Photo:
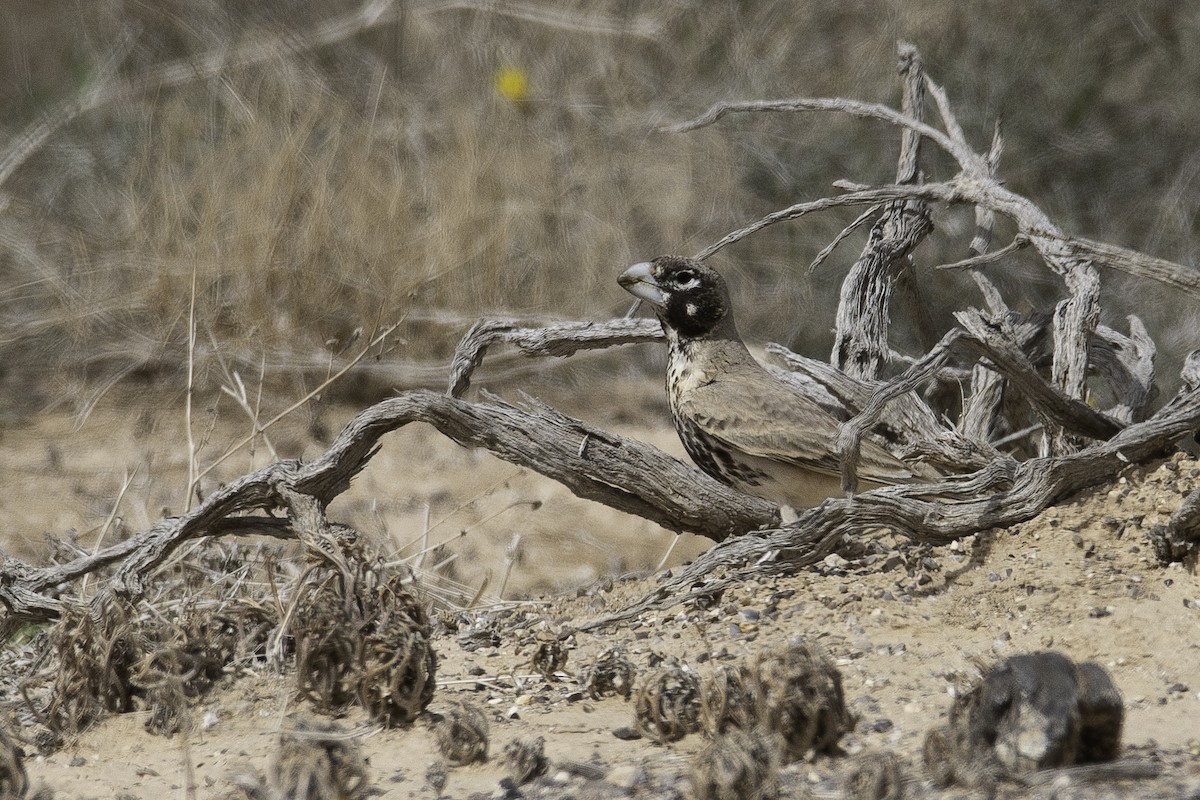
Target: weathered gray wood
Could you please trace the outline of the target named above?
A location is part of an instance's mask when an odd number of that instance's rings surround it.
[[[830,362],[852,378],[874,379],[892,359],[888,342],[891,296],[898,275],[910,266],[909,254],[933,229],[927,202],[915,198],[887,203],[870,232],[864,249],[842,283],[835,323],[835,338]],[[899,71],[903,80],[902,113],[911,118],[920,119],[925,87],[922,59],[914,46],[901,42]],[[920,177],[919,160],[921,137],[911,129],[903,129],[897,174],[897,184],[914,184]]]
[[[1121,429],[1120,423],[1091,408],[1087,403],[1067,395],[1058,387],[1044,381],[1027,359],[1019,345],[1003,324],[984,318],[979,310],[969,309],[955,314],[958,321],[994,367],[1003,373],[1039,411],[1055,424],[1076,434],[1098,439],[1108,438]]]
[[[1193,434],[1200,425],[1200,391],[1190,391],[1146,421],[1124,429],[1109,441],[1098,443],[1077,453],[1026,460],[1001,459],[972,475],[923,486],[893,486],[862,493],[851,499],[835,498],[800,514],[797,520],[781,528],[723,542],[665,580],[652,593],[624,609],[576,624],[575,630],[594,630],[617,624],[652,608],[664,608],[735,585],[765,573],[787,574],[817,563],[849,541],[879,529],[889,530],[917,541],[940,545],[984,530],[1007,527],[1031,518],[1068,495],[1113,478],[1130,463],[1141,463],[1165,453],[1174,443]]]
[[[1138,317],[1131,314],[1128,318],[1130,334],[1127,336],[1107,326],[1097,325],[1096,338],[1091,347],[1091,366],[1105,378],[1116,399],[1116,404],[1104,413],[1119,422],[1128,423],[1144,419],[1150,403],[1155,398],[1154,371],[1156,347],[1144,325]]]
[[[654,319],[621,318],[602,322],[568,322],[538,327],[525,326],[513,320],[480,320],[470,329],[457,346],[451,364],[448,392],[453,397],[462,397],[469,387],[471,375],[483,360],[491,346],[499,342],[514,345],[527,355],[565,357],[582,350],[601,349],[620,344],[655,341],[664,337],[660,324]]]
[[[999,455],[983,440],[970,440],[939,421],[935,414],[912,390],[919,384],[917,380],[906,393],[889,393],[889,402],[880,408],[871,429],[882,432],[887,441],[902,458],[925,461],[945,472],[964,472],[979,468]],[[769,344],[766,349],[768,354],[792,370],[805,376],[825,389],[838,400],[847,417],[858,414],[892,384],[888,382],[858,380],[823,362],[799,355],[778,344]],[[936,366],[922,373],[922,381],[930,378],[938,371]],[[941,343],[933,349],[940,352]]]
[[[411,422],[427,422],[461,445],[485,448],[502,458],[553,477],[578,494],[680,531],[692,531],[718,539],[774,524],[780,521],[778,509],[767,501],[743,495],[652,446],[590,426],[527,397],[524,409],[496,399],[476,404],[419,389],[376,404],[362,412],[341,433],[322,456],[308,465],[294,460],[281,461],[224,485],[188,514],[164,519],[153,527],[98,552],[64,564],[35,568],[10,557],[0,564],[0,601],[15,620],[38,620],[56,617],[60,603],[50,593],[58,586],[104,567],[118,565],[107,589],[123,597],[141,596],[149,574],[183,543],[200,537],[230,533],[263,533],[299,536],[307,546],[319,548],[329,529],[321,514],[324,507],[345,489],[378,450],[380,437]],[[288,525],[273,518],[243,515],[279,509],[289,511]]]

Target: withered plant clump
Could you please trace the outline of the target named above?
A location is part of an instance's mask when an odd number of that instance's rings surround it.
[[[522,785],[546,773],[550,764],[545,754],[545,739],[540,736],[532,739],[523,739],[515,738],[503,747],[503,762],[508,773],[516,785]]]
[[[734,727],[718,736],[696,755],[692,762],[690,777],[693,795],[698,800],[772,800],[778,796],[779,744],[774,740],[775,736],[760,729],[752,731]]]
[[[405,585],[406,577],[385,567],[378,559],[366,554],[357,543],[329,565],[311,569],[299,587],[291,630],[295,640],[298,691],[323,712],[336,711],[357,700],[373,719],[389,727],[410,724],[433,699],[437,664],[427,612]]]
[[[620,694],[627,701],[632,694],[636,675],[636,667],[624,654],[620,648],[612,648],[605,651],[583,671],[580,677],[581,683],[592,699],[600,699],[607,696]]]
[[[756,672],[745,664],[740,663],[736,665],[724,665],[703,682],[701,701],[701,714],[704,731],[711,737],[715,738],[731,729],[752,730],[759,724],[762,698],[761,686]]]
[[[43,713],[44,721],[56,734],[70,736],[77,734],[107,713],[133,711],[135,698],[143,693],[133,679],[145,648],[144,639],[135,626],[136,615],[128,604],[110,596],[88,606],[64,603],[61,616],[49,633],[48,644],[56,664],[53,675],[49,702]]]
[[[370,786],[366,762],[355,739],[332,723],[299,719],[292,728],[281,733],[279,749],[271,764],[270,773],[271,788],[277,797],[310,800],[359,800],[370,795]]]
[[[551,679],[567,665],[569,651],[567,645],[556,633],[547,630],[537,631],[535,646],[531,661],[533,668],[544,677]]]
[[[453,701],[434,723],[434,729],[439,748],[448,763],[455,766],[460,766],[487,760],[489,744],[489,725],[486,713],[477,706],[469,702],[460,699]]]
[[[661,670],[648,678],[639,691],[635,701],[635,720],[639,731],[660,744],[676,741],[700,729],[700,682],[696,674],[685,666],[673,666]]]
[[[762,693],[761,718],[764,724],[780,735],[784,762],[789,763],[803,758],[812,753],[833,753],[842,735],[853,728],[853,718],[846,706],[840,673],[824,651],[810,643],[796,643],[764,653],[758,659],[756,667]]]
[[[905,795],[905,781],[899,758],[895,753],[889,750],[869,750],[856,755],[846,771],[843,782],[843,796],[848,800],[901,800]]]
[[[208,692],[230,665],[241,659],[264,658],[268,638],[280,621],[274,607],[244,598],[210,603],[189,602],[175,621],[159,625],[147,631],[145,638],[155,644],[141,659],[132,681],[144,692],[145,702],[152,712],[144,724],[148,731],[169,736],[189,726],[188,702]]]
[[[322,570],[313,574],[305,586],[291,626],[296,652],[296,674],[299,693],[312,702],[317,710],[323,712],[335,711],[348,705],[356,696],[355,653],[362,637],[363,611],[346,592],[338,574],[332,570]]]
[[[358,684],[358,698],[371,717],[387,726],[411,724],[433,699],[436,683],[437,658],[431,639],[431,628],[425,611],[418,601],[402,584],[402,575],[394,574],[377,592],[371,615],[367,620],[357,654]]]
[[[28,779],[24,764],[24,752],[4,728],[0,727],[0,798],[25,798],[28,788]]]

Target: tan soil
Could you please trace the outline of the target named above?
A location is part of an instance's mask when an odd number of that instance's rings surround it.
[[[565,671],[575,675],[611,645],[622,645],[643,676],[662,659],[678,659],[702,674],[798,636],[820,643],[837,661],[858,727],[841,742],[847,755],[883,747],[899,752],[915,796],[931,796],[920,767],[919,746],[929,727],[944,720],[954,692],[977,674],[977,663],[1046,648],[1105,665],[1125,698],[1127,752],[1162,762],[1166,774],[1154,781],[1086,787],[1005,787],[1004,796],[1080,796],[1177,797],[1200,791],[1200,584],[1193,568],[1157,566],[1144,535],[1168,517],[1200,482],[1200,462],[1178,455],[1160,463],[1130,468],[1118,483],[1089,490],[1022,525],[983,534],[951,547],[919,549],[882,538],[860,550],[875,557],[832,563],[791,578],[747,583],[709,609],[671,607],[601,634],[578,634]],[[431,545],[447,539],[458,556],[429,585],[445,586],[450,577],[494,602],[514,533],[520,535],[504,598],[530,597],[501,619],[502,646],[468,652],[451,632],[437,638],[439,689],[430,710],[439,711],[450,697],[468,696],[491,711],[491,757],[486,764],[449,769],[446,797],[500,796],[501,750],[511,739],[544,736],[556,783],[537,796],[671,796],[670,785],[684,789],[689,758],[706,743],[699,733],[668,746],[618,739],[612,730],[632,724],[632,704],[617,697],[591,701],[570,677],[548,682],[530,669],[530,621],[572,626],[632,602],[654,588],[654,576],[606,581],[607,576],[652,572],[675,538],[653,525],[574,498],[558,485],[481,453],[466,452],[424,427],[394,433],[351,491],[331,508],[331,518],[354,525],[387,549],[411,555],[423,538]],[[66,416],[46,416],[0,432],[0,477],[7,491],[0,517],[9,550],[25,557],[45,550],[42,533],[102,528],[126,474],[133,478],[117,511],[125,531],[138,531],[181,504],[187,454],[178,407],[129,413],[110,402],[76,429]],[[30,756],[29,774],[66,798],[184,798],[191,768],[198,798],[218,797],[239,765],[267,766],[285,716],[302,711],[292,677],[246,666],[205,697],[193,713],[198,727],[189,737],[158,738],[143,731],[144,712],[113,716],[50,757]],[[425,771],[439,756],[427,721],[406,730],[378,731],[358,712],[339,720],[361,743],[379,797],[433,798]],[[836,792],[847,758],[821,757],[785,769],[785,797]],[[323,448],[301,424],[271,431],[279,456],[313,456]],[[224,405],[200,456],[203,463],[246,429]],[[679,453],[670,430],[603,421]],[[709,546],[699,537],[681,537],[666,563],[675,566]],[[574,764],[601,765],[614,788],[569,777]],[[253,464],[239,455],[204,485],[240,474]],[[331,410],[326,426],[335,431],[354,409]],[[210,423],[202,408],[195,423],[198,436]],[[95,533],[78,536],[78,546],[92,549]],[[666,419],[654,408],[644,419]],[[268,461],[260,445],[256,465]]]

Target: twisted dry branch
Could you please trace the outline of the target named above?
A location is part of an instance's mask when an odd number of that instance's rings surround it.
[[[201,537],[228,534],[262,534],[297,537],[314,547],[324,527],[324,507],[345,489],[377,451],[381,436],[415,421],[429,423],[460,445],[486,448],[500,457],[557,479],[578,495],[651,520],[671,529],[696,531],[717,539],[780,522],[777,508],[766,501],[740,494],[652,446],[590,426],[527,397],[524,409],[494,398],[478,404],[419,389],[376,404],[353,419],[322,456],[307,465],[297,460],[282,460],[225,485],[186,515],[164,519],[153,527],[98,552],[64,564],[36,568],[10,557],[0,564],[0,600],[12,621],[25,622],[57,618],[62,606],[53,593],[56,587],[102,568],[117,565],[107,590],[121,597],[140,597],[151,573],[184,542]],[[249,515],[283,508],[289,519]]]
[[[989,529],[1006,527],[1028,520],[1067,495],[1114,478],[1123,469],[1161,455],[1179,441],[1193,435],[1200,426],[1200,391],[1192,390],[1181,395],[1152,418],[1124,429],[1111,439],[1072,454],[1017,461],[1004,457],[976,473],[931,485],[885,487],[846,498],[831,498],[783,527],[725,541],[698,557],[693,563],[669,577],[639,602],[576,626],[576,632],[610,627],[651,609],[661,609],[714,594],[761,574],[790,574],[817,563],[840,548],[845,541],[874,529],[889,529],[916,541],[939,545]]]

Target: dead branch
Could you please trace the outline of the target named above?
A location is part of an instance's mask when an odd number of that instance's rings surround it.
[[[527,397],[523,409],[493,398],[483,403],[473,403],[418,389],[367,408],[343,430],[323,456],[308,464],[292,460],[280,461],[223,486],[188,514],[163,520],[150,529],[100,551],[63,564],[34,568],[10,557],[0,564],[0,599],[11,618],[25,621],[55,618],[62,606],[51,593],[54,588],[105,567],[118,565],[107,589],[119,597],[140,597],[153,570],[186,541],[209,535],[262,533],[298,536],[311,551],[324,552],[321,540],[330,535],[323,508],[347,487],[373,456],[383,435],[412,422],[427,422],[460,445],[486,448],[500,457],[558,480],[577,494],[654,521],[673,530],[699,532],[717,539],[780,522],[777,508],[766,501],[741,494],[650,445],[592,427]],[[288,521],[246,514],[287,509]]]
[[[842,284],[835,326],[835,339],[830,362],[851,377],[869,379],[877,377],[881,368],[893,360],[887,337],[891,295],[898,276],[910,265],[909,254],[933,229],[927,202],[918,200],[888,202],[870,233],[866,245]],[[925,79],[921,57],[914,46],[901,42],[899,71],[904,83],[902,114],[920,120],[925,86]],[[902,132],[897,178],[897,184],[913,184],[919,181],[920,136],[907,127]]]
[[[1053,345],[1036,354],[1046,326],[1010,315],[994,285],[979,276],[989,314],[970,308],[956,315],[960,325],[897,378],[884,384],[775,349],[823,402],[856,416],[844,424],[839,440],[847,486],[852,487],[858,442],[874,428],[904,449],[966,474],[923,485],[896,486],[827,501],[785,527],[727,540],[664,584],[638,606],[585,625],[584,629],[605,626],[653,605],[687,600],[692,587],[720,569],[725,575],[696,591],[703,593],[758,572],[793,572],[816,562],[854,536],[885,527],[920,542],[940,544],[989,528],[1025,521],[1065,495],[1116,476],[1124,465],[1153,458],[1200,427],[1200,355],[1188,358],[1183,379],[1189,389],[1144,422],[1124,425],[1143,416],[1152,396],[1154,345],[1136,317],[1127,336],[1097,324],[1098,265],[1114,259],[1136,264],[1146,277],[1178,282],[1200,296],[1200,286],[1179,265],[1127,258],[1124,251],[1064,236],[1035,204],[1005,188],[993,174],[1001,143],[997,136],[986,158],[970,149],[940,87],[925,76],[923,83],[942,116],[943,132],[917,119],[918,93],[914,83],[904,112],[845,100],[804,100],[713,107],[704,125],[731,111],[836,110],[889,121],[909,131],[895,186],[853,188],[837,197],[797,204],[731,234],[706,250],[705,255],[774,222],[837,206],[885,204],[882,226],[860,258],[866,284],[886,284],[924,230],[919,211],[925,201],[975,205],[981,233],[972,255],[979,260],[988,244],[993,213],[1009,216],[1067,288],[1052,317]],[[309,464],[283,460],[225,485],[184,516],[168,518],[134,537],[64,564],[38,568],[9,558],[0,563],[0,597],[10,620],[45,620],[60,614],[59,586],[102,568],[114,568],[106,591],[123,598],[141,597],[149,577],[182,543],[199,537],[250,532],[298,538],[310,552],[339,564],[326,546],[340,531],[326,519],[325,509],[376,454],[381,436],[412,422],[426,422],[462,446],[479,447],[559,481],[577,494],[671,528],[698,532],[718,540],[780,523],[779,510],[766,501],[741,494],[648,445],[592,427],[525,396],[521,407],[488,396],[476,404],[460,399],[493,343],[510,343],[525,355],[564,357],[586,350],[662,338],[657,321],[624,319],[526,328],[510,321],[480,321],[462,339],[451,366],[448,395],[413,390],[367,408],[344,429],[324,455]],[[1017,461],[989,441],[1005,386],[1010,384],[1057,435],[1053,456]],[[976,380],[966,408],[967,422],[956,428],[915,394],[921,386],[946,375]],[[919,174],[915,152],[919,138],[928,138],[955,158],[962,171],[948,182],[911,183]],[[886,309],[874,309],[879,328],[869,343],[846,350],[868,375],[886,356]],[[1113,396],[1112,414],[1100,413],[1081,399],[1087,368],[1099,372]],[[843,305],[886,295],[877,291],[844,290]],[[1103,440],[1073,453],[1077,437]],[[1051,381],[1037,369],[1053,353]],[[970,368],[950,363],[951,355],[967,356]],[[907,61],[917,75],[915,50]]]
[[[850,499],[833,497],[781,528],[725,541],[667,579],[641,601],[613,613],[579,625],[575,631],[597,630],[625,621],[649,609],[663,609],[737,585],[762,574],[789,574],[817,563],[849,541],[876,529],[890,529],[918,542],[942,544],[993,528],[1003,528],[1031,519],[1053,503],[1074,492],[1110,480],[1126,467],[1161,455],[1182,438],[1192,436],[1200,425],[1200,391],[1194,390],[1182,395],[1149,420],[1126,428],[1111,439],[1074,454],[1030,459],[1024,462],[1003,458],[974,474],[926,486],[896,486],[864,492]],[[1192,511],[1180,511],[1190,522]]]
[[[522,327],[519,323],[509,320],[479,320],[467,333],[456,348],[451,364],[448,392],[453,397],[462,397],[469,387],[471,374],[482,362],[490,347],[497,342],[513,344],[527,355],[565,357],[582,350],[601,349],[620,344],[655,341],[664,337],[658,321],[643,319],[615,319],[607,322],[570,322],[542,327]]]

